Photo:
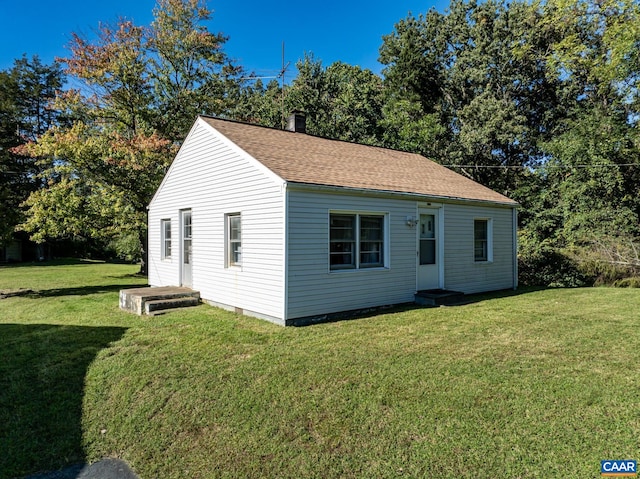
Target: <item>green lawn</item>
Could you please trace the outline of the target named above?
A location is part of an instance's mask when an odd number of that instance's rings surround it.
[[[437,308],[406,308],[354,320],[290,329],[204,306],[152,318],[141,318],[118,311],[117,289],[145,283],[133,274],[136,266],[72,262],[47,266],[0,267],[0,290],[28,288],[33,292],[0,300],[0,477],[11,477],[111,455],[125,459],[142,478],[274,477],[283,478],[385,477],[484,478],[598,478],[601,459],[640,459],[640,291],[609,288],[535,291],[479,297],[469,305]]]

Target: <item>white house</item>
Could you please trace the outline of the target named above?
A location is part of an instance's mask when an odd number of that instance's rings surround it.
[[[149,282],[151,286],[187,286],[199,291],[203,300],[211,304],[286,325],[341,312],[413,301],[416,291],[442,289],[471,293],[517,288],[516,227],[516,202],[419,155],[312,136],[299,131],[287,131],[202,116],[197,119],[150,204],[149,209]]]

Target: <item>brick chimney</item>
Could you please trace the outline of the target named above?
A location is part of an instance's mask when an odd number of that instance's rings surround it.
[[[304,112],[295,110],[289,115],[286,130],[294,132],[302,133],[306,133],[306,117]]]

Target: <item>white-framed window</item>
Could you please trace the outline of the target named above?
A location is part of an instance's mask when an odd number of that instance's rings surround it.
[[[241,228],[241,213],[231,213],[226,215],[227,235],[227,266],[242,266],[242,251]]]
[[[474,220],[474,260],[477,262],[489,262],[493,261],[493,243],[492,220],[489,218],[478,218]]]
[[[386,252],[387,245],[386,220],[386,213],[364,213],[330,212],[329,217],[329,262],[330,270],[341,270],[375,268],[385,267],[387,263]]]
[[[172,254],[171,222],[171,219],[161,219],[161,248],[162,252],[161,257],[163,259],[170,259]]]

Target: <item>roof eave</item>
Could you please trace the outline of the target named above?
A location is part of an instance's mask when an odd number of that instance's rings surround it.
[[[352,194],[368,196],[376,196],[411,199],[429,201],[447,201],[469,203],[515,208],[520,204],[512,200],[506,201],[501,201],[482,199],[469,198],[441,195],[430,195],[419,193],[406,192],[390,190],[362,188],[309,183],[290,181],[286,181],[288,189],[297,189],[311,191],[317,191]]]

